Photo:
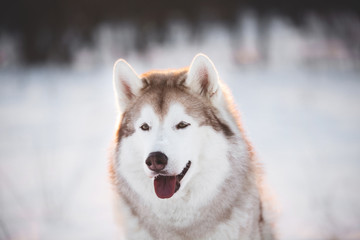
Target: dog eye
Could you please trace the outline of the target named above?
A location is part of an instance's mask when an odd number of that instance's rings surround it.
[[[191,124],[183,121],[182,121],[176,125],[176,129],[183,129],[189,126]]]
[[[144,131],[149,131],[150,130],[150,126],[146,123],[144,123],[139,127]]]

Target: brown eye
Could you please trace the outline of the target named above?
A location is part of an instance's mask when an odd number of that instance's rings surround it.
[[[139,127],[144,131],[149,131],[150,130],[150,126],[146,123],[144,123]]]
[[[183,121],[182,121],[176,125],[176,129],[183,129],[189,126],[191,124]]]

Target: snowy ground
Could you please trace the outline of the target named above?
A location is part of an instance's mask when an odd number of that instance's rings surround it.
[[[174,68],[186,66],[197,52],[207,53],[213,60],[223,80],[230,86],[242,115],[245,128],[264,166],[267,180],[275,196],[279,210],[277,223],[280,239],[360,239],[360,74],[343,65],[336,68],[304,66],[298,57],[303,41],[299,33],[278,21],[274,26],[269,64],[240,64],[238,57],[229,46],[230,37],[220,26],[207,29],[204,37],[194,41],[188,40],[186,36],[175,34],[181,30],[181,25],[173,28],[171,42],[161,46],[154,44],[146,55],[127,53],[126,58],[139,73],[154,68]],[[9,68],[0,71],[0,239],[32,240],[49,239],[117,239],[117,230],[112,212],[111,188],[107,174],[107,150],[113,134],[115,119],[115,110],[111,79],[113,55],[109,54],[111,48],[102,47],[114,44],[108,34],[112,30],[105,27],[99,30],[99,46],[94,50],[84,49],[79,52],[72,68],[53,67]],[[256,59],[251,38],[242,43],[248,51],[245,59]],[[247,36],[251,36],[253,27],[250,22],[245,29]]]

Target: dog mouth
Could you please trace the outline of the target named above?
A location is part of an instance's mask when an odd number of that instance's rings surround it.
[[[171,198],[174,194],[174,193],[178,191],[180,187],[180,182],[186,174],[189,169],[191,165],[191,161],[188,161],[188,162],[180,174],[176,175],[157,175],[154,180],[154,186],[155,192],[158,197],[162,199]]]

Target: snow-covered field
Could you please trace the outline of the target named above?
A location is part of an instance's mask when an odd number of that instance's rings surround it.
[[[238,42],[239,46],[235,48],[233,38],[220,26],[208,27],[201,38],[192,41],[186,34],[186,28],[180,24],[173,27],[170,32],[171,40],[163,45],[154,43],[146,54],[138,54],[118,48],[128,38],[122,35],[132,33],[126,27],[118,29],[117,36],[111,34],[113,29],[105,26],[99,29],[98,45],[93,49],[80,49],[77,53],[73,67],[46,66],[27,68],[12,68],[0,69],[0,239],[32,240],[63,239],[117,239],[117,229],[112,211],[112,195],[107,172],[107,149],[112,138],[116,118],[112,86],[112,63],[116,57],[125,57],[139,73],[155,68],[176,68],[188,65],[195,54],[201,52],[208,54],[217,67],[221,77],[230,86],[241,114],[247,133],[264,165],[267,181],[273,192],[278,211],[277,227],[280,239],[360,239],[360,73],[349,68],[346,56],[341,55],[335,62],[322,62],[314,67],[303,65],[305,40],[300,33],[280,21],[275,21],[271,30],[270,58],[267,64],[257,61],[260,57],[254,46],[254,24],[245,21],[244,32],[245,40]],[[322,39],[315,36],[312,42]]]

